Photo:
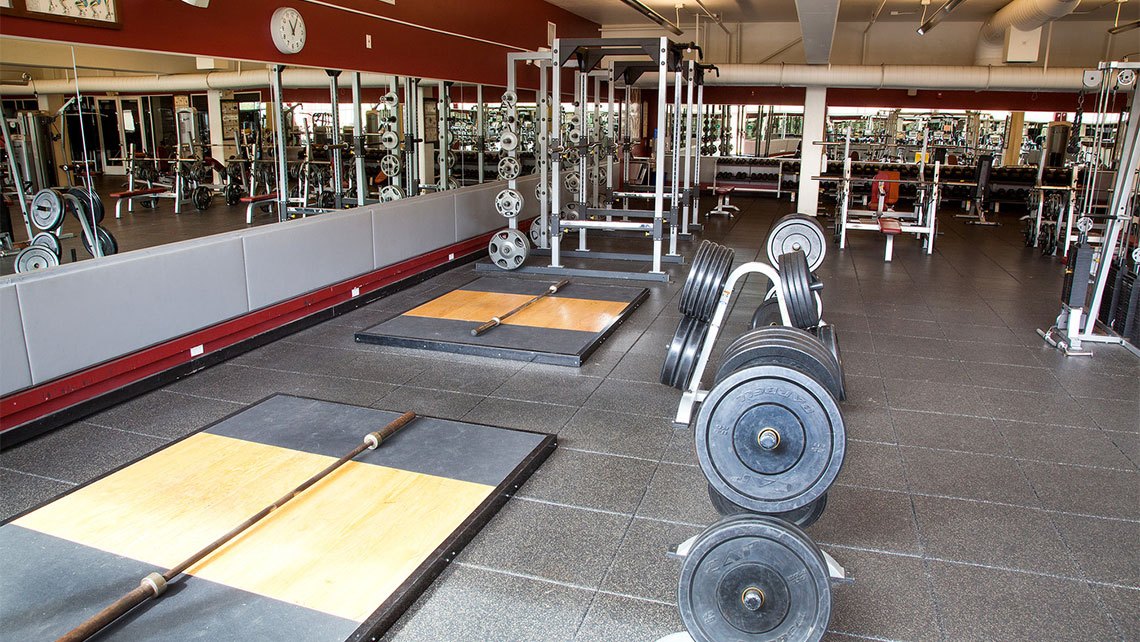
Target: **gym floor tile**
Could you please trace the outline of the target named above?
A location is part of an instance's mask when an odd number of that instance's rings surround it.
[[[1020,338],[1005,325],[979,325],[970,323],[941,322],[942,329],[946,338],[954,341],[971,342],[981,342],[1008,345],[1023,345],[1024,341]],[[1033,332],[1033,337],[1040,341],[1039,337]]]
[[[630,352],[610,371],[610,376],[625,380],[658,383],[664,356],[664,350],[658,353],[640,352]]]
[[[982,389],[973,386],[894,379],[884,379],[888,402],[892,409],[913,410],[949,414],[989,417],[988,408],[982,403]]]
[[[568,640],[572,638],[590,603],[592,592],[572,587],[460,565],[453,565],[447,572],[437,579],[416,604],[383,639],[393,642],[485,642],[489,640]]]
[[[897,445],[866,442],[849,440],[842,468],[837,481],[841,483],[856,479],[858,484],[873,487],[892,490],[907,490],[907,482]]]
[[[1020,506],[1037,507],[1039,503],[1033,489],[1015,464],[1016,460],[1003,457],[910,447],[900,447],[912,492],[933,495],[1007,503]]]
[[[158,390],[133,399],[88,418],[88,423],[169,439],[180,438],[204,426],[243,408],[244,404],[191,396],[165,390]]]
[[[1134,376],[1101,372],[1089,369],[1079,370],[1068,370],[1054,369],[1055,376],[1062,386],[1073,396],[1106,399],[1112,399],[1130,401],[1134,402],[1140,400],[1140,381]]]
[[[862,551],[846,548],[834,548],[828,551],[845,569],[853,584],[835,586],[832,591],[833,607],[829,631],[833,632],[899,640],[918,640],[936,637],[936,628],[930,583],[926,576],[922,560],[912,557]]]
[[[837,335],[840,345],[844,371],[847,375],[874,376],[883,376],[880,370],[879,363],[883,356],[874,354],[870,352],[856,352],[848,346],[846,332],[837,329]]]
[[[1052,513],[1051,518],[1086,576],[1091,580],[1140,588],[1140,557],[1137,553],[1137,544],[1140,540],[1140,526],[1137,522]],[[1140,591],[1136,595],[1140,602]]]
[[[1119,639],[1126,640],[1135,640],[1140,639],[1140,594],[1134,589],[1099,586],[1093,585],[1092,589],[1100,600],[1107,608],[1109,615],[1122,633]]]
[[[886,404],[886,395],[882,378],[877,376],[863,376],[847,374],[845,378],[845,387],[846,399],[844,403],[856,404],[862,406],[882,406]]]
[[[637,517],[653,518],[689,524],[704,525],[711,524],[719,518],[709,499],[707,481],[699,467],[665,463],[661,462],[654,473],[644,497],[636,513]]]
[[[874,315],[866,318],[871,333],[877,337],[886,335],[892,337],[912,337],[942,339],[946,338],[941,325],[937,322],[907,318],[900,318],[888,316]]]
[[[311,346],[335,348],[347,350],[359,350],[359,344],[355,341],[353,329],[338,325],[334,325],[330,323],[322,323],[285,337],[282,341],[290,343]]]
[[[982,388],[980,393],[991,416],[997,418],[1009,418],[1021,421],[1084,427],[1095,427],[1095,423],[1084,409],[1067,394],[1062,391],[1055,393],[1040,393]]]
[[[131,462],[165,445],[166,440],[80,422],[70,426],[67,431],[53,431],[0,452],[0,467],[50,478],[59,481],[77,484],[84,483],[116,468]]]
[[[891,355],[878,355],[876,361],[879,368],[879,375],[886,378],[915,381],[929,381],[938,383],[959,384],[969,384],[971,381],[962,363],[956,360],[937,359]]]
[[[575,412],[575,408],[570,406],[539,403],[494,397],[484,397],[463,419],[470,422],[481,423],[503,427],[551,433],[558,433]]]
[[[992,419],[987,418],[890,409],[890,413],[900,445],[919,446],[937,449],[943,449],[999,455],[1011,455],[1003,435],[995,426]]]
[[[885,406],[876,405],[866,406],[857,404],[843,403],[841,407],[847,438],[888,443],[896,443],[896,435],[889,409]]]
[[[845,330],[837,326],[837,334],[844,357],[845,361],[848,353],[875,353],[874,342],[870,333]],[[856,374],[852,370],[849,374]]]
[[[1086,583],[1024,573],[929,561],[928,565],[933,581],[940,622],[944,631],[944,639],[959,641],[985,640],[1110,640],[1119,637],[1115,628],[1098,603],[1096,596]]]
[[[977,502],[918,496],[913,498],[927,557],[1074,577],[1079,575],[1065,544],[1058,535],[1045,511]]]
[[[409,386],[401,386],[371,405],[372,407],[400,412],[410,411],[427,416],[459,420],[467,414],[485,398],[479,395]]]
[[[73,484],[44,477],[39,474],[31,475],[5,468],[4,455],[0,455],[0,521],[5,521],[14,516],[49,500],[72,488]]]
[[[198,375],[193,376],[179,390],[190,394],[247,404],[252,403],[276,393],[283,393],[349,404],[366,405],[373,403],[393,391],[397,387],[391,384],[318,374],[310,374],[273,370],[250,366],[221,364],[210,370],[219,370],[219,376],[212,376],[209,382],[203,385],[195,385],[192,380]]]
[[[990,363],[1030,366],[1040,366],[1041,362],[1036,357],[1036,351],[1021,345],[971,341],[950,341],[950,354],[948,358],[956,358],[965,362]]]
[[[830,544],[866,549],[908,554],[919,554],[921,549],[918,541],[913,509],[909,494],[840,485],[829,490],[826,510],[818,522],[807,529],[808,534],[824,549]]]
[[[541,372],[529,371],[524,368],[514,374],[492,393],[497,397],[555,404],[580,406],[602,382],[602,377],[583,376],[572,373],[569,376],[552,372]]]
[[[1025,472],[1045,508],[1079,514],[1128,519],[1140,520],[1140,473],[1063,465],[1059,464],[1027,461],[1017,461],[1018,465]]]
[[[630,525],[600,587],[603,590],[636,597],[676,604],[680,568],[683,561],[668,555],[668,551],[702,531],[701,527],[668,523],[643,519],[634,519]]]
[[[1012,455],[1020,458],[1070,464],[1135,470],[1135,466],[1113,439],[1116,434],[1096,429],[1034,423],[994,420],[997,429],[1001,431]]]
[[[511,500],[463,551],[458,558],[459,562],[595,589],[601,581],[617,549],[620,538],[630,520],[629,517],[515,498]]]
[[[871,333],[876,353],[893,355],[945,359],[951,359],[955,357],[954,353],[948,341],[944,339],[901,336],[877,333]]]
[[[431,360],[423,371],[404,383],[413,386],[482,394],[489,394],[522,368],[522,363],[507,365],[503,362],[483,358],[482,363],[469,363],[450,358],[451,354],[448,359],[439,361]]]
[[[668,634],[684,630],[677,608],[671,604],[663,604],[602,593],[597,593],[594,598],[575,638],[584,642],[653,642]]]
[[[580,408],[559,433],[559,445],[563,448],[571,448],[659,461],[673,436],[671,429],[661,419],[592,408]],[[695,459],[682,463],[695,463]]]
[[[998,389],[1037,392],[1064,395],[1064,391],[1060,384],[1048,369],[1038,367],[970,362],[963,365],[973,385]]]
[[[521,497],[526,497],[574,506],[628,514],[632,514],[640,502],[656,464],[652,461],[558,448],[516,494]]]
[[[593,393],[583,405],[587,407],[598,408],[670,419],[675,415],[682,391],[656,383],[632,382],[609,376]]]
[[[1112,430],[1136,434],[1140,433],[1140,401],[1118,401],[1078,397],[1077,401],[1081,409],[1083,409],[1096,425],[1105,430]]]
[[[666,449],[662,454],[661,461],[668,463],[683,464],[693,466],[698,465],[693,431],[688,425],[673,429],[671,438]]]

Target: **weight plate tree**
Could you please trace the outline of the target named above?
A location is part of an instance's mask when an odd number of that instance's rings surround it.
[[[813,291],[822,288],[822,283],[814,279],[804,253],[800,249],[779,256],[776,266],[781,276],[781,286],[792,325],[798,328],[807,329],[819,325],[820,315]]]
[[[758,365],[778,365],[793,368],[811,377],[816,381],[822,383],[835,398],[841,401],[845,399],[844,379],[841,367],[827,347],[813,335],[803,330],[781,326],[769,326],[746,332],[731,343],[723,355],[714,380],[719,381],[739,370]]]
[[[806,255],[810,271],[815,272],[822,264],[826,256],[826,233],[814,217],[802,214],[790,214],[776,220],[766,240],[766,251],[770,264],[775,266],[778,257],[789,252],[802,251]]]
[[[720,520],[699,535],[683,561],[679,581],[678,604],[682,621],[695,642],[756,641],[780,640],[815,642],[823,638],[830,618],[832,601],[827,563],[821,551],[801,529],[785,521],[765,516],[739,515]]]
[[[15,260],[15,271],[18,273],[24,273],[47,268],[59,265],[59,258],[51,249],[41,245],[30,245],[18,253]]]
[[[776,365],[745,367],[714,383],[693,422],[698,462],[707,480],[721,495],[750,511],[765,514],[785,512],[804,507],[824,494],[837,478],[844,459],[846,443],[843,419],[835,399],[824,385],[794,368]]]
[[[488,248],[490,257],[495,265],[505,270],[512,270],[522,266],[525,262],[528,256],[530,248],[529,242],[525,235],[516,229],[504,229],[497,232],[491,237]]]
[[[817,521],[825,511],[827,500],[826,494],[802,508],[782,513],[775,513],[770,516],[792,523],[801,528],[808,528]],[[733,503],[715,490],[710,484],[708,490],[709,497],[716,511],[723,517],[744,514],[755,514],[740,506]]]

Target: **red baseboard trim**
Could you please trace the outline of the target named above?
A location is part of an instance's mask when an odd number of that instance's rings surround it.
[[[322,288],[179,337],[0,398],[0,434],[173,368],[187,363],[310,315],[326,310],[360,296],[485,249],[490,238],[488,233]],[[200,347],[201,352],[191,357],[191,350]]]

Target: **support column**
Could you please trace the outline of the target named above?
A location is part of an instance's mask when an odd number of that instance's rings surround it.
[[[819,182],[811,178],[821,173],[821,163],[824,147],[815,142],[825,140],[826,112],[826,87],[808,87],[805,91],[805,98],[801,145],[801,163],[797,199],[799,212],[815,216],[817,212],[819,197]]]
[[[1022,148],[1024,125],[1024,112],[1012,112],[1010,117],[1005,139],[1006,143],[1005,148],[1003,152],[1002,165],[1019,165],[1021,146]]]
[[[364,206],[368,191],[364,160],[364,133],[365,129],[362,105],[362,85],[360,72],[354,72],[352,76],[353,106],[354,122],[353,137],[356,184],[356,206]]]
[[[221,90],[208,89],[207,94],[207,104],[210,138],[209,142],[212,157],[223,163],[227,157],[225,146],[224,126],[221,105],[223,94]],[[225,179],[215,170],[214,175],[214,182],[220,183]]]

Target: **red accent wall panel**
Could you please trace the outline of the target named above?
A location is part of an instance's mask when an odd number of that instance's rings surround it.
[[[323,2],[501,44],[493,44],[351,13],[331,7],[294,0],[271,2],[244,0],[216,0],[205,10],[174,0],[119,0],[120,30],[3,16],[4,35],[201,56],[284,63],[292,65],[376,72],[489,84],[506,84],[505,45],[531,50],[546,45],[547,21],[556,23],[560,37],[596,37],[600,26],[541,0],[486,0],[478,3],[465,0],[399,0],[395,6],[373,0],[327,0]],[[280,6],[292,6],[304,15],[309,39],[304,50],[296,55],[279,54],[272,43],[269,30],[270,15]],[[372,35],[373,49],[365,48],[365,35]]]

